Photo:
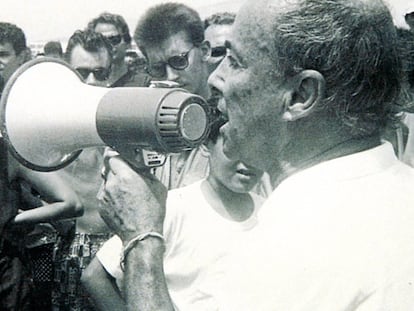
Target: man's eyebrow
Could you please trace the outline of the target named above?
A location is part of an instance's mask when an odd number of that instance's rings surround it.
[[[243,67],[244,62],[243,57],[237,52],[237,48],[236,50],[229,41],[225,40],[224,45],[226,48],[231,50],[230,54],[237,59],[241,66],[242,65]]]

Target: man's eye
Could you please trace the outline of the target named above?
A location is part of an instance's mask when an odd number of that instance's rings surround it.
[[[242,67],[238,61],[232,56],[231,55],[227,55],[227,58],[229,62],[231,68],[236,69],[242,68]]]
[[[0,57],[8,57],[10,54],[7,52],[0,52]]]

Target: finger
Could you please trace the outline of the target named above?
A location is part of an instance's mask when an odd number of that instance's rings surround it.
[[[102,182],[97,194],[96,197],[99,201],[104,201],[105,193],[105,182]]]
[[[103,156],[103,174],[100,174],[104,176],[105,176],[108,170],[110,170],[109,163],[109,161],[111,158],[118,157],[120,156],[118,152],[109,147],[106,147]]]
[[[107,174],[109,169],[108,166],[104,165],[103,166],[101,170],[101,177],[104,183],[105,181],[106,183],[107,178]]]
[[[104,150],[104,151],[103,155],[106,156],[108,156],[106,155],[110,156],[114,154],[118,154],[118,152],[111,147],[107,146],[106,146]]]

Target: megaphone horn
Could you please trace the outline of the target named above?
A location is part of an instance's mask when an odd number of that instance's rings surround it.
[[[12,154],[24,165],[37,171],[50,171],[62,168],[74,160],[78,156],[82,149],[87,147],[108,145],[116,149],[121,146],[127,146],[147,149],[162,153],[179,152],[196,147],[205,139],[209,130],[209,107],[204,99],[181,89],[145,88],[141,87],[107,88],[92,86],[83,83],[80,76],[66,63],[57,59],[39,58],[28,62],[18,69],[6,84],[1,100],[1,132],[8,143]]]

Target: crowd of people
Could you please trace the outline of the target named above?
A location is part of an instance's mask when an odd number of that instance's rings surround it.
[[[246,2],[237,13],[218,12],[202,20],[199,13],[187,5],[172,1],[152,6],[139,19],[132,34],[122,15],[105,12],[94,18],[82,29],[74,31],[65,48],[57,41],[47,42],[42,55],[66,62],[84,83],[98,87],[178,87],[205,98],[211,109],[210,133],[205,141],[194,149],[167,155],[164,165],[147,171],[122,145],[116,151],[101,147],[86,148],[72,163],[60,170],[46,173],[31,170],[14,159],[4,138],[0,139],[0,302],[0,310],[367,310],[411,310],[414,305],[414,197],[410,192],[414,179],[414,30],[395,27],[388,6],[381,0],[293,0],[257,0]],[[0,95],[13,73],[32,57],[23,31],[16,25],[0,21]],[[412,26],[412,13],[407,12],[407,25]],[[131,54],[132,39],[139,50]]]

